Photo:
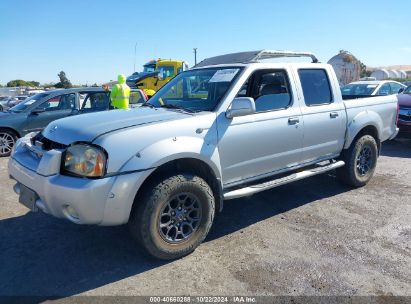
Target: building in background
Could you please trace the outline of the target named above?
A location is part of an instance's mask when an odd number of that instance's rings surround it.
[[[405,79],[407,78],[407,74],[405,71],[401,70],[397,70],[377,69],[378,70],[374,70],[371,74],[371,77],[375,77],[376,80],[397,79]]]

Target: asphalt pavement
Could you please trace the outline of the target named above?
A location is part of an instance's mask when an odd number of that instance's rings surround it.
[[[40,213],[31,213],[19,203],[7,174],[7,157],[0,160],[0,295],[36,295],[56,298],[77,295],[291,295],[342,295],[411,296],[411,141],[394,141],[384,144],[374,178],[367,186],[355,190],[340,184],[332,174],[325,174],[270,190],[251,197],[227,201],[223,212],[217,215],[210,234],[204,243],[192,254],[176,261],[162,262],[150,259],[140,254],[124,226],[112,227],[81,226]]]

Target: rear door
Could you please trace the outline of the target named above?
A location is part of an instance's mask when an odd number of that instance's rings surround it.
[[[345,110],[344,105],[337,95],[333,93],[331,78],[327,70],[323,68],[308,68],[297,70],[297,74],[300,81],[300,86],[302,93],[302,99],[301,108],[304,124],[304,134],[302,158],[303,162],[309,162],[338,155],[342,149],[344,142],[346,128],[345,121]]]
[[[76,93],[71,93],[69,94],[65,94],[52,97],[47,100],[43,102],[35,108],[37,111],[32,111],[28,116],[25,125],[24,129],[28,132],[34,131],[38,131],[43,129],[51,122],[55,120],[69,116],[76,113],[77,109]]]

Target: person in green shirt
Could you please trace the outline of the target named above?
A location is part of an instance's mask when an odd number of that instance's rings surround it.
[[[123,74],[119,74],[121,75],[118,75],[118,83],[116,84],[112,87],[110,97],[112,106],[117,109],[128,109],[129,107],[130,88],[129,87],[126,83],[126,78]]]

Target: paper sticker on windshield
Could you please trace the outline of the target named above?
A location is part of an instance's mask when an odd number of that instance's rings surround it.
[[[231,82],[239,70],[240,69],[225,69],[221,70],[218,70],[212,77],[209,81],[210,82]]]
[[[367,85],[367,88],[375,88],[379,85]]]

